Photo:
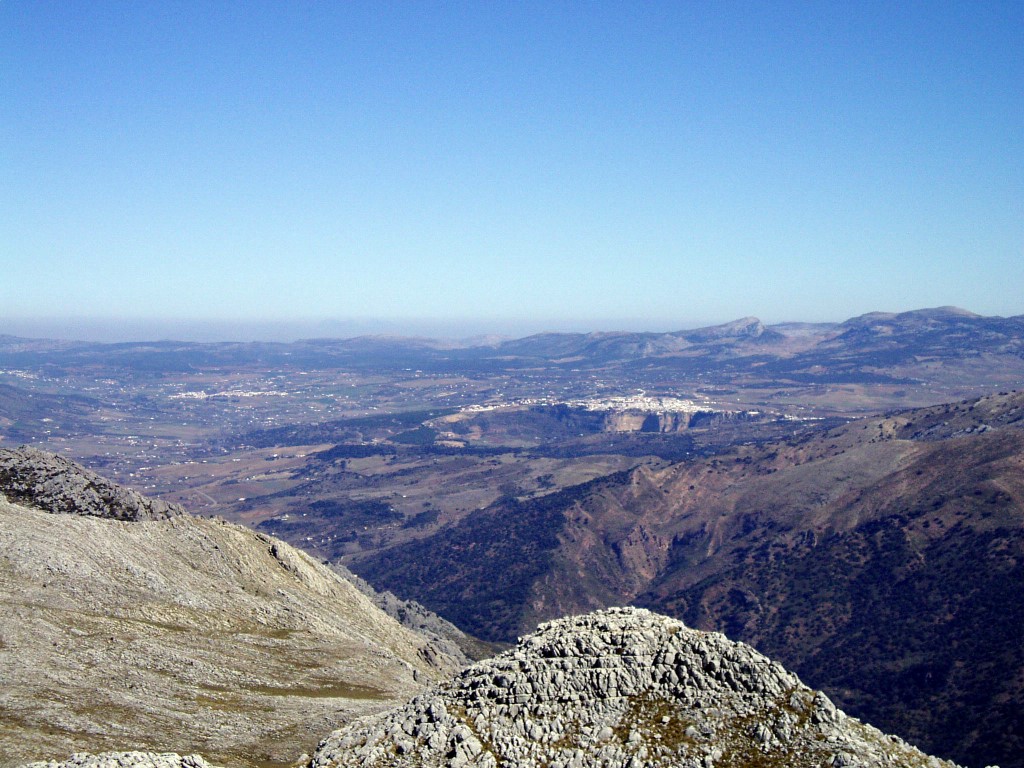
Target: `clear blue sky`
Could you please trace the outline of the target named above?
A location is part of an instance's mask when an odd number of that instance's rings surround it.
[[[755,315],[765,320],[840,320],[863,312],[955,304],[985,314],[1024,314],[1024,2],[472,2],[55,2],[0,1],[0,323],[44,317],[293,322],[334,317],[338,329],[383,318],[398,331],[418,321],[538,329],[631,327],[667,330]]]

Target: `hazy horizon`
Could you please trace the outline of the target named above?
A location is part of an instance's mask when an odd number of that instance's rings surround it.
[[[633,318],[538,320],[521,319],[398,319],[376,318],[341,319],[250,320],[147,318],[38,318],[0,318],[0,333],[21,337],[104,342],[173,340],[206,342],[227,341],[254,341],[285,342],[314,338],[348,338],[371,335],[379,335],[459,340],[482,336],[500,336],[516,338],[542,332],[592,332],[609,331],[666,332],[706,326],[715,323],[655,321]]]
[[[813,318],[801,317],[764,317],[754,314],[705,321],[632,318],[522,319],[472,318],[450,319],[410,318],[312,318],[285,320],[176,318],[44,317],[0,318],[0,334],[28,338],[110,343],[159,341],[230,342],[288,342],[316,338],[349,338],[374,335],[429,338],[441,340],[463,340],[489,336],[519,338],[539,333],[642,332],[661,333],[706,327],[757,316],[766,326],[793,323],[821,324],[840,323],[853,317],[874,312],[900,312],[930,309],[925,307],[891,309],[875,307],[848,317]],[[958,308],[973,312],[971,307]]]

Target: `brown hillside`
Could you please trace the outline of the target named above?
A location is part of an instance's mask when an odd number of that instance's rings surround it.
[[[539,620],[616,603],[636,602],[675,615],[700,628],[721,630],[778,658],[854,713],[967,765],[1023,766],[1024,689],[1024,535],[1024,394],[1007,393],[982,399],[868,419],[786,443],[741,448],[711,459],[676,464],[658,471],[643,467],[540,499],[495,505],[426,541],[393,550],[377,564],[360,567],[371,580],[420,600],[486,638],[507,639],[530,629]],[[953,725],[964,721],[977,724],[971,731]]]

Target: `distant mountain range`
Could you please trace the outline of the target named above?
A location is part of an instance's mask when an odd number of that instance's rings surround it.
[[[314,367],[361,364],[391,366],[451,364],[510,365],[517,361],[544,361],[557,364],[602,366],[647,361],[668,365],[690,361],[746,360],[750,363],[775,357],[787,361],[783,368],[795,371],[827,361],[851,366],[883,354],[889,364],[925,356],[942,358],[982,355],[1019,355],[1024,352],[1024,315],[1007,318],[980,316],[954,306],[897,313],[872,312],[840,323],[785,323],[767,326],[753,316],[711,327],[666,333],[636,332],[545,333],[514,340],[474,340],[459,342],[410,337],[366,336],[344,339],[313,339],[288,343],[242,342],[207,343],[171,341],[108,343],[39,340],[0,335],[0,366],[37,365],[53,361],[99,362],[144,368],[174,370],[193,367],[274,363]]]
[[[1024,766],[1024,555],[1024,393],[1007,392],[978,399],[865,419],[782,442],[737,448],[718,455],[654,469],[644,466],[530,500],[503,499],[430,536],[354,562],[351,567],[375,585],[421,601],[466,630],[488,639],[510,640],[548,618],[627,603],[640,604],[751,643],[785,663],[853,713],[974,767],[997,762],[1007,768]],[[892,318],[858,321],[877,337],[889,336]]]
[[[519,395],[535,395],[539,376],[547,381],[546,393],[563,391],[563,385],[580,394],[591,384],[618,388],[617,394],[645,391],[676,393],[702,392],[713,400],[732,398],[737,405],[791,413],[836,416],[870,413],[889,408],[918,406],[1024,386],[1024,317],[984,317],[951,307],[899,313],[871,313],[839,323],[787,323],[767,325],[752,317],[712,327],[666,333],[609,332],[540,334],[519,339],[451,342],[419,338],[369,336],[346,339],[313,339],[288,343],[203,343],[168,341],[108,344],[0,337],[0,371],[27,371],[47,379],[151,380],[193,374],[256,374],[343,371],[365,377],[457,376],[478,381],[488,378],[494,392],[505,389],[500,380],[505,376]],[[7,376],[0,390],[0,424],[12,424],[9,440],[35,440],[24,411],[40,416],[44,407],[54,407],[64,434],[77,431],[96,406],[87,387],[46,404],[34,404],[23,395],[34,387]],[[429,407],[460,404],[438,401]]]

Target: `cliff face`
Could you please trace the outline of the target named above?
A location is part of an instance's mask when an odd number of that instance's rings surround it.
[[[671,412],[665,413],[655,413],[636,411],[612,411],[605,416],[603,425],[604,431],[613,432],[640,432],[675,433],[689,428],[692,414]]]
[[[831,766],[951,768],[952,764],[927,756],[905,743],[843,714],[822,694],[805,687],[796,676],[743,644],[733,643],[720,634],[691,630],[678,621],[637,609],[615,609],[543,624],[535,634],[522,638],[515,649],[475,665],[396,710],[354,723],[333,733],[317,750],[310,768],[482,767],[663,768],[790,768]]]
[[[610,411],[605,414],[602,425],[604,432],[678,433],[693,428],[707,428],[727,422],[756,420],[760,415],[753,412],[721,411],[703,410],[692,412],[683,412],[675,411],[657,412],[633,410]]]

